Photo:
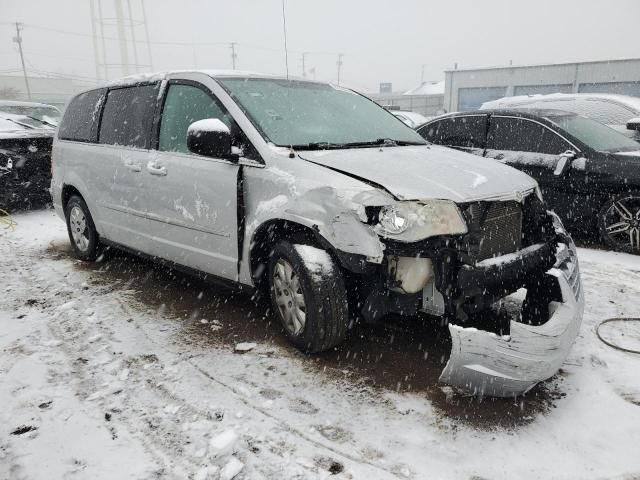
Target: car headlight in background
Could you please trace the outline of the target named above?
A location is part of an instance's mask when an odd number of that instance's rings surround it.
[[[377,233],[384,237],[406,242],[412,242],[435,236],[442,235],[462,234],[467,233],[467,226],[457,205],[451,201],[441,200],[431,200],[424,202],[400,202],[396,204],[382,207],[378,216],[378,223],[375,228]]]

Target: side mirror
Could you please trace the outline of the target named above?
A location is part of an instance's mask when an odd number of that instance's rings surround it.
[[[628,121],[625,127],[629,130],[640,131],[640,117],[638,118],[633,118]]]
[[[193,153],[200,155],[209,157],[230,159],[238,157],[232,152],[232,138],[229,128],[221,120],[214,118],[210,118],[197,121],[189,125],[187,132],[187,148]]]
[[[576,158],[576,153],[572,150],[568,150],[561,154],[557,163],[554,171],[554,175],[559,176],[563,176],[570,169],[572,161]]]

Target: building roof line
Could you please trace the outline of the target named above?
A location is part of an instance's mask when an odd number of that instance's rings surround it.
[[[469,68],[448,69],[444,71],[445,73],[456,72],[466,72],[475,71],[515,69],[537,68],[544,67],[569,66],[585,64],[610,63],[636,61],[640,61],[640,58],[626,58],[603,60],[594,60],[557,63],[539,64],[517,65],[509,65],[485,67]]]

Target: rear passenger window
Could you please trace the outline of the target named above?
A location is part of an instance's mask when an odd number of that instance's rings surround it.
[[[469,116],[453,117],[429,124],[418,131],[425,139],[432,143],[440,145],[470,148],[484,148],[484,144],[486,127],[486,115],[475,115]]]
[[[67,107],[63,118],[60,124],[58,135],[59,139],[87,142],[96,142],[97,140],[99,113],[107,89],[100,89],[83,93],[73,98]]]
[[[99,143],[104,144],[122,145],[140,148],[149,148],[149,136],[152,125],[159,84],[119,88],[110,91],[107,96],[100,127]]]

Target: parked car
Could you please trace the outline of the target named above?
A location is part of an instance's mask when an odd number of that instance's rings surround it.
[[[54,129],[39,121],[19,115],[9,114],[0,112],[0,209],[11,212],[15,211],[42,208],[51,204],[51,197],[49,193],[49,188],[51,180],[51,151]]]
[[[571,230],[587,232],[598,231],[603,241],[616,250],[640,253],[640,149],[637,143],[605,125],[572,113],[555,110],[528,110],[488,110],[452,114],[432,120],[417,130],[430,143],[448,146],[484,157],[493,158],[526,172],[538,181],[547,203],[563,220]]]
[[[7,114],[18,115],[31,118],[49,125],[55,128],[59,123],[62,115],[59,109],[54,106],[41,103],[16,101],[12,100],[0,100],[0,114]]]
[[[357,315],[367,322],[381,322],[387,314],[418,315],[449,324],[453,347],[441,380],[479,394],[512,396],[557,372],[577,334],[584,303],[575,248],[557,216],[546,211],[534,179],[507,166],[442,147],[430,146],[416,133],[366,97],[344,88],[318,82],[226,72],[200,71],[136,77],[83,93],[71,100],[54,141],[52,193],[56,211],[67,223],[72,249],[78,258],[95,261],[103,245],[115,246],[244,288],[255,289],[268,295],[289,339],[303,351],[318,353],[344,341],[350,321]],[[515,314],[510,318],[494,312],[506,300]]]
[[[585,93],[567,94],[557,93],[555,94],[520,96],[508,97],[484,103],[480,109],[485,110],[523,108],[546,109],[556,109],[571,112],[602,123],[637,141],[640,141],[640,98],[623,95],[611,94],[595,94]]]
[[[418,113],[413,112],[409,111],[395,110],[390,110],[393,114],[401,120],[407,125],[412,128],[415,128],[427,122],[428,118]]]

